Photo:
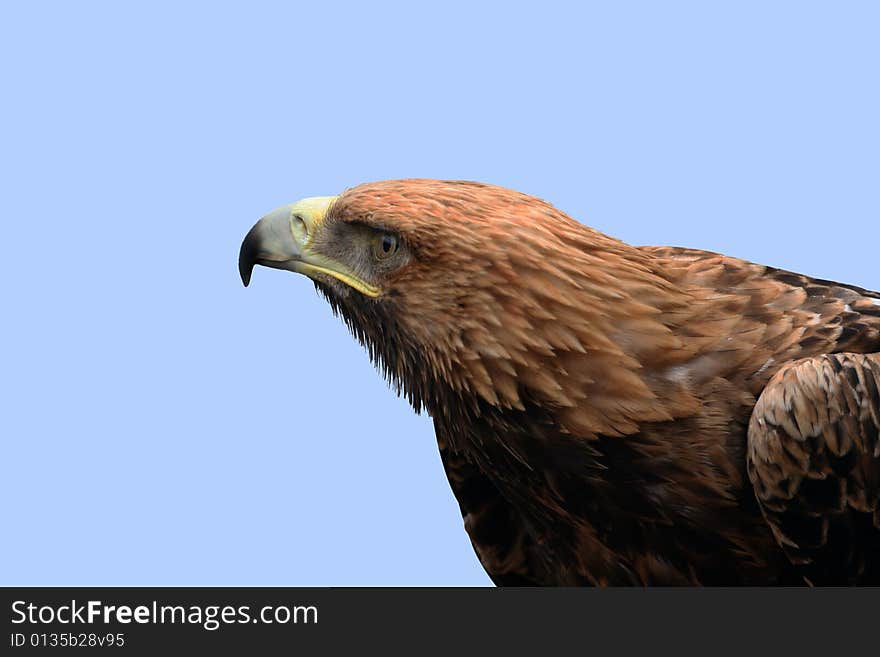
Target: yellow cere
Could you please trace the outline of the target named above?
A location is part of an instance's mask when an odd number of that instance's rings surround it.
[[[301,217],[304,221],[308,230],[308,240],[302,245],[307,245],[315,231],[314,230],[323,220],[329,208],[337,197],[335,196],[322,196],[318,197],[311,197],[303,199],[295,203],[290,206],[291,214],[291,219],[295,216]],[[297,226],[297,222],[291,220],[291,230],[295,231]],[[293,237],[299,241],[302,237],[293,232]]]

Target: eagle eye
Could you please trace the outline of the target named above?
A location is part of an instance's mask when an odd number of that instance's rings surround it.
[[[373,240],[372,248],[374,257],[379,260],[384,260],[389,258],[395,254],[399,248],[399,238],[394,233],[378,233]]]

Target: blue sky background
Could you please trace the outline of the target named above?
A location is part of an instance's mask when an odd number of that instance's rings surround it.
[[[472,551],[439,461],[430,421],[396,398],[305,277],[259,268],[248,291],[240,284],[235,261],[242,236],[263,212],[305,196],[332,194],[364,181],[398,177],[462,178],[496,183],[544,197],[586,223],[633,243],[697,246],[817,276],[879,289],[880,83],[877,3],[657,2],[489,4],[153,3],[3,3],[0,9],[0,164],[3,243],[0,396],[0,584],[110,584],[481,585],[489,583]]]

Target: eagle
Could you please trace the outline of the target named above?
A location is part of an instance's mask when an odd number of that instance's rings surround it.
[[[880,293],[691,248],[633,246],[581,224],[543,199],[478,182],[407,179],[360,184],[336,196],[308,198],[265,215],[247,234],[240,248],[239,271],[246,287],[256,264],[308,275],[399,394],[433,419],[441,460],[477,556],[493,582],[500,586],[801,585],[880,585]]]

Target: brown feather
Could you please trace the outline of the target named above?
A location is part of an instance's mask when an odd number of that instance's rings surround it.
[[[506,189],[475,183],[406,179],[368,184],[348,190],[335,201],[324,223],[360,223],[399,234],[413,258],[382,280],[383,297],[369,300],[332,281],[317,283],[381,367],[418,410],[424,408],[433,416],[443,462],[476,552],[492,578],[500,584],[748,584],[879,581],[878,498],[878,357],[853,355],[880,352],[880,293],[811,278],[712,253],[668,247],[633,247],[582,225],[544,201]]]

